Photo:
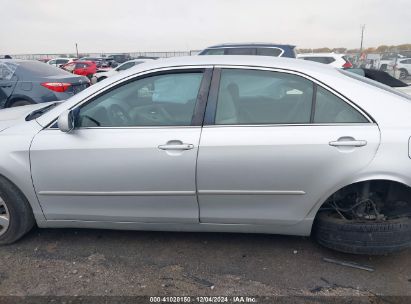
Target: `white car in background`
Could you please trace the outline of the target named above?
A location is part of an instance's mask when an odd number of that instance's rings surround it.
[[[55,58],[48,61],[47,64],[52,65],[58,67],[60,67],[66,64],[75,61],[71,58]]]
[[[155,60],[146,58],[144,59],[135,59],[127,61],[117,67],[113,69],[107,70],[97,70],[96,74],[93,76],[95,77],[97,82],[98,82],[116,74],[120,72],[128,69],[136,65],[141,64],[145,62]]]
[[[400,72],[399,77],[401,79],[406,79],[410,74],[411,76],[411,58],[404,58],[400,59],[397,59],[397,61],[395,65],[395,69]]]
[[[330,65],[339,68],[351,68],[353,67],[351,63],[348,59],[345,54],[327,53],[307,53],[305,54],[298,54],[297,57],[299,59],[307,60]]]

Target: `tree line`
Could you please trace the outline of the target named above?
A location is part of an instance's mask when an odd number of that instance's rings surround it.
[[[370,47],[363,49],[363,52],[368,53],[378,53],[393,52],[410,51],[411,49],[411,44],[403,44],[399,45],[381,45],[377,47]],[[301,48],[297,49],[298,54],[299,53],[332,53],[330,52],[339,53],[359,53],[361,49],[357,48],[353,49],[348,49],[343,47],[331,48],[325,47],[321,47],[323,48]]]

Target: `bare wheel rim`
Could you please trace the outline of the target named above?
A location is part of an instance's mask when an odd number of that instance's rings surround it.
[[[9,226],[10,220],[9,211],[5,202],[4,201],[2,197],[0,197],[0,235],[3,235],[7,230]]]

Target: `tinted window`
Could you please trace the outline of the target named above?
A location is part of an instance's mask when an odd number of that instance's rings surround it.
[[[75,66],[76,69],[83,68],[87,68],[88,65],[84,63],[76,63]]]
[[[135,62],[128,62],[123,64],[117,68],[117,71],[122,71],[130,68],[136,64]]]
[[[209,49],[205,51],[204,54],[205,55],[224,55],[225,50],[223,49]]]
[[[4,62],[0,62],[0,80],[11,80],[18,66],[18,65],[12,62],[8,62],[2,61]]]
[[[313,87],[313,83],[299,76],[285,73],[265,71],[230,69],[224,69],[222,71],[217,104],[215,124],[273,124],[296,123],[309,123],[311,114]]]
[[[59,59],[55,62],[58,64],[64,64],[68,62],[70,60],[66,59]]]
[[[323,88],[318,86],[317,88],[316,103],[315,108],[314,123],[367,123],[368,121],[365,117],[352,107],[343,100]]]
[[[191,122],[202,77],[202,73],[177,73],[172,74],[153,76],[133,81],[105,93],[80,109],[78,125],[82,127],[99,127],[144,126],[189,126]]]
[[[281,49],[277,48],[257,48],[257,55],[264,56],[273,56],[278,57],[284,52]]]
[[[256,53],[256,52],[255,48],[226,48],[225,51],[225,55],[255,55]]]

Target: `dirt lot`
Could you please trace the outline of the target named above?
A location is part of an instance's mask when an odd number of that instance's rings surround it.
[[[411,250],[388,256],[371,257],[342,254],[323,248],[308,238],[283,236],[244,234],[174,233],[65,229],[35,229],[18,243],[0,248],[0,295],[146,295],[374,295],[411,295]],[[323,262],[322,257],[351,261],[372,266],[376,271],[370,272]]]

